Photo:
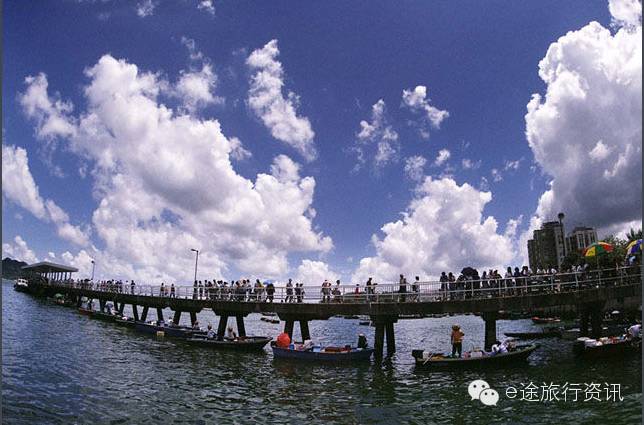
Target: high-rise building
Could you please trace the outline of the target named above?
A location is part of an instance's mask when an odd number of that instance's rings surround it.
[[[571,233],[566,238],[566,251],[569,252],[577,251],[580,252],[589,246],[597,241],[597,234],[596,230],[590,227],[585,227],[581,226],[579,227],[575,227]]]
[[[555,269],[560,270],[566,254],[566,250],[564,234],[564,229],[561,216],[560,221],[553,221],[544,223],[540,229],[533,232],[533,239],[528,241],[529,266],[530,265],[531,270],[557,268]]]

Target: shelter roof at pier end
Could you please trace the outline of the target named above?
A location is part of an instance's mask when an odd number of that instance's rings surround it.
[[[78,272],[77,268],[65,265],[44,261],[24,266],[21,269],[27,272],[34,272],[42,274],[55,273],[69,273]]]

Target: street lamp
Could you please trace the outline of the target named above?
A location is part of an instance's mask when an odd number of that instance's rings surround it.
[[[92,282],[94,278],[95,266],[95,261],[93,260],[91,260],[92,265],[92,269],[91,280]]]
[[[196,252],[195,269],[194,278],[195,283],[197,279],[197,270],[198,264],[199,250],[195,249],[191,249],[191,251]]]

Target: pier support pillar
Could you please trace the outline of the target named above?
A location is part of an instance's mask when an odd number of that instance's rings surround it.
[[[395,344],[395,340],[394,325],[397,321],[397,316],[388,316],[384,317],[378,316],[372,316],[371,320],[375,325],[375,330],[374,353],[375,357],[382,358],[384,348],[385,338],[386,336],[387,348],[387,355],[391,355],[395,353],[396,349]]]
[[[603,310],[593,310],[590,315],[591,329],[591,337],[595,339],[601,338],[602,334]]]
[[[125,305],[125,303],[121,303],[118,310],[120,315],[122,316],[123,314],[124,309]]]
[[[197,321],[197,317],[196,312],[190,312],[190,316],[191,324],[193,327]]]
[[[395,353],[396,349],[395,345],[394,326],[394,322],[387,322],[385,327],[387,344],[387,354],[390,355],[394,353]]]
[[[106,303],[107,302],[103,299],[99,299],[99,310],[102,312],[104,312]]]
[[[143,323],[144,322],[146,321],[149,308],[148,306],[143,306],[143,310],[140,319]]]
[[[307,320],[300,320],[299,322],[300,326],[301,334],[303,342],[311,339],[309,328]]]
[[[375,340],[374,344],[375,356],[382,359],[383,353],[384,343],[385,327],[384,323],[375,323]]]
[[[163,311],[162,308],[157,307],[156,309],[157,313],[157,317],[158,321],[164,321]]]
[[[588,337],[589,335],[589,316],[588,312],[584,311],[583,310],[580,314],[580,329],[579,336],[582,337]]]
[[[285,320],[284,333],[288,334],[290,339],[292,340],[293,338],[294,320],[290,319],[286,319],[288,320]]]
[[[243,315],[237,315],[236,318],[237,328],[238,332],[238,336],[243,337],[247,336],[246,335],[244,320],[244,319]]]
[[[132,304],[132,307],[133,317],[135,321],[139,321],[139,319],[138,308],[136,304]]]
[[[223,338],[224,337],[228,321],[228,316],[226,315],[221,315],[219,321],[217,334],[219,338]]]
[[[119,308],[119,304],[117,300],[113,300],[114,311],[115,310],[116,312]]]
[[[497,339],[496,331],[496,327],[497,313],[490,312],[492,313],[483,313],[482,317],[485,323],[485,336],[484,347],[486,351],[490,351],[493,344],[494,345]]]
[[[173,321],[174,324],[177,325],[180,323],[180,320],[182,312],[181,310],[178,310],[174,312]]]
[[[80,308],[82,304],[82,297],[79,295],[77,298],[77,302],[76,304],[77,308]]]

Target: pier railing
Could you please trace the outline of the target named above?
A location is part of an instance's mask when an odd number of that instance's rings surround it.
[[[436,302],[471,299],[517,297],[535,294],[552,294],[577,291],[594,288],[627,285],[641,283],[642,277],[640,266],[595,270],[547,275],[542,274],[507,278],[466,279],[448,282],[434,281],[418,281],[406,284],[394,283],[367,285],[345,285],[290,287],[283,285],[274,285],[272,294],[268,287],[222,287],[186,286],[134,285],[103,282],[79,281],[45,281],[40,283],[51,287],[76,288],[102,292],[142,296],[252,303],[263,302],[308,303],[390,303]]]

